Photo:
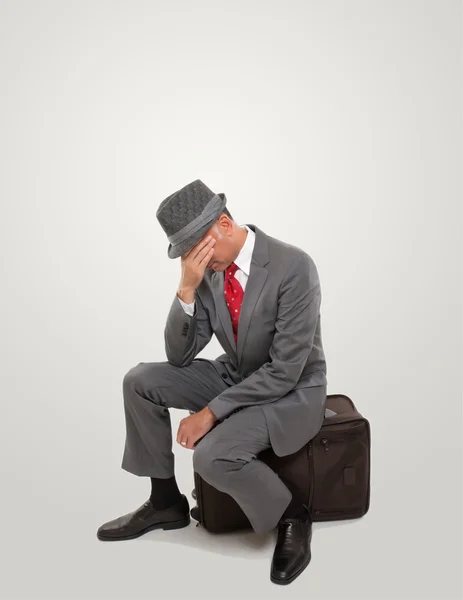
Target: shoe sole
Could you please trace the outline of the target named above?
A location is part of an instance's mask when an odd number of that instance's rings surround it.
[[[183,528],[190,524],[190,517],[189,515],[183,519],[178,521],[159,523],[150,526],[134,534],[126,536],[115,537],[113,536],[105,536],[97,532],[97,538],[102,541],[117,541],[135,539],[148,532],[156,529],[171,530]]]
[[[292,583],[305,569],[309,564],[311,560],[311,553],[306,563],[294,574],[289,578],[288,579],[284,579],[274,578],[271,574],[270,578],[273,583],[281,585],[286,585]]]

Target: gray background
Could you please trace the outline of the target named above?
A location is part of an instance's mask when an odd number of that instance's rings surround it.
[[[1,598],[281,598],[342,599],[457,598],[461,590],[461,190],[461,6],[457,1],[164,1],[19,1],[0,2],[1,206],[1,505]],[[177,532],[154,532],[135,541],[104,545],[94,535],[99,524],[138,507],[147,497],[150,483],[119,469],[125,435],[121,389],[123,374],[137,362],[165,360],[162,329],[180,277],[180,263],[167,258],[167,241],[154,215],[161,200],[196,177],[228,196],[228,207],[239,223],[254,223],[271,235],[303,248],[315,259],[323,285],[322,324],[328,367],[329,393],[346,393],[370,421],[372,430],[371,510],[356,522],[314,524],[312,563],[302,576],[285,589],[268,581],[274,537],[249,535],[213,536],[193,526]],[[189,494],[193,483],[190,451],[175,447],[179,484]],[[200,356],[215,357],[222,351],[215,338]],[[182,412],[173,412],[175,431]]]

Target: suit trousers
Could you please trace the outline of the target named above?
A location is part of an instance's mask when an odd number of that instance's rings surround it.
[[[221,377],[212,360],[200,358],[192,361],[187,367],[176,367],[166,361],[160,362],[141,363],[128,371],[123,380],[123,394],[126,425],[126,438],[121,467],[134,475],[168,479],[174,475],[174,455],[172,451],[172,433],[169,408],[199,411],[230,385]],[[248,518],[255,532],[266,533],[274,529],[291,500],[291,492],[273,470],[257,458],[258,453],[271,446],[265,415],[261,407],[257,405],[246,407],[228,416],[208,433],[197,445],[193,451],[193,467],[205,481],[234,498]]]

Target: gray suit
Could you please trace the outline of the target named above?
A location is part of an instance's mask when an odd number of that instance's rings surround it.
[[[295,452],[319,431],[324,418],[325,400],[315,401],[309,388],[327,384],[325,358],[321,340],[320,313],[321,292],[317,270],[313,260],[303,251],[268,235],[254,225],[248,224],[256,233],[256,237],[249,278],[247,282],[240,314],[237,346],[234,339],[230,317],[224,297],[224,272],[212,272],[208,270],[195,295],[195,315],[191,317],[185,313],[176,296],[172,303],[165,330],[165,341],[167,357],[170,363],[180,367],[187,365],[206,346],[214,332],[225,352],[217,358],[219,375],[226,373],[235,387],[231,387],[210,402],[209,407],[220,420],[239,407],[260,404],[267,420],[273,449],[280,456]]]
[[[208,270],[195,293],[195,311],[193,316],[186,314],[175,294],[168,316],[164,332],[167,361],[162,363],[141,363],[129,371],[123,381],[127,435],[122,467],[134,474],[168,478],[173,475],[174,464],[168,407],[198,410],[207,405],[222,422],[197,445],[193,458],[195,469],[214,486],[232,495],[241,506],[256,531],[265,532],[273,529],[291,499],[291,493],[274,472],[255,457],[269,445],[280,457],[295,452],[317,434],[323,422],[326,399],[326,366],[320,331],[321,290],[316,266],[310,256],[300,249],[268,235],[253,224],[249,224],[256,235],[250,270],[240,314],[237,346],[234,339],[230,316],[224,297],[224,273]],[[195,358],[207,344],[214,332],[225,352],[214,360]]]

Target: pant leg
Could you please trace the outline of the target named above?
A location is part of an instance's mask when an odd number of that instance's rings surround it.
[[[240,506],[248,518],[254,530],[258,533],[267,533],[275,527],[290,502],[292,494],[276,473],[267,465],[256,457],[258,453],[270,447],[270,438],[264,413],[260,406],[245,407],[233,414],[218,425],[201,440],[194,450],[193,459],[194,470],[206,481],[217,489],[230,495]]]
[[[187,367],[176,367],[166,361],[160,362],[141,363],[128,371],[123,380],[123,392],[126,427],[126,438],[121,467],[125,470],[136,475],[160,478],[168,478],[174,476],[174,455],[172,451],[172,432],[169,408],[185,409],[192,411],[201,410],[215,397],[228,386],[214,366],[206,359],[195,359]]]

